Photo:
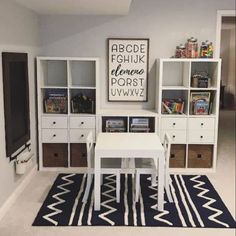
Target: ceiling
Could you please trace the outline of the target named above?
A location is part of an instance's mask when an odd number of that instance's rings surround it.
[[[123,15],[128,14],[130,5],[133,0],[13,0],[16,2],[32,10],[41,15],[47,14],[58,15]]]

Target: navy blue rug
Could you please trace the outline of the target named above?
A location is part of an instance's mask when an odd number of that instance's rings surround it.
[[[133,198],[132,175],[121,175],[121,199],[120,203],[116,203],[115,190],[116,184],[114,175],[105,175],[102,190],[102,202],[101,211],[97,212],[93,210],[94,200],[94,191],[92,186],[87,203],[83,203],[82,200],[86,184],[86,175],[80,174],[60,174],[55,181],[32,226],[147,226],[170,227],[235,228],[236,223],[218,194],[206,176],[202,175],[172,175],[171,192],[175,203],[169,203],[165,195],[166,201],[163,212],[156,210],[157,195],[156,187],[152,187],[149,175],[143,175],[141,178],[141,197],[139,203],[134,203]]]

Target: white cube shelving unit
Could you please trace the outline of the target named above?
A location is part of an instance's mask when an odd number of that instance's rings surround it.
[[[157,77],[157,83],[156,110],[159,115],[160,122],[158,133],[162,138],[165,132],[169,133],[172,139],[173,148],[178,147],[174,152],[178,156],[178,152],[185,156],[184,160],[178,160],[178,157],[175,162],[177,168],[173,168],[172,171],[191,172],[198,172],[215,171],[216,166],[217,152],[218,123],[219,109],[220,85],[221,59],[203,59],[199,58],[195,59],[181,59],[172,58],[157,60],[157,67],[159,67],[159,71]],[[210,92],[212,108],[209,115],[196,115],[192,113],[191,94],[193,92]],[[183,114],[163,114],[162,107],[162,101],[166,99],[178,99],[181,98],[184,102]],[[191,80],[193,74],[198,72],[206,72],[211,80],[211,85],[206,88],[192,87]],[[173,153],[171,158],[176,158]]]
[[[97,124],[98,120],[96,116],[100,100],[99,91],[97,88],[99,78],[99,58],[60,57],[37,57],[37,82],[38,104],[38,115],[39,169],[42,170],[55,170],[81,167],[80,164],[85,167],[86,155],[86,149],[85,145],[86,139],[86,134],[90,131],[92,131],[94,135],[94,142],[95,142],[98,125]],[[49,93],[62,94],[66,99],[66,107],[63,111],[53,112],[47,112],[45,102],[46,97]],[[87,111],[75,110],[72,105],[71,99],[78,95],[84,95],[88,97],[93,101],[91,111]]]

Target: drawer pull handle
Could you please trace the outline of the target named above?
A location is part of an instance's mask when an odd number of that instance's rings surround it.
[[[200,138],[202,139],[203,137],[201,134]]]
[[[202,158],[202,155],[201,154],[197,154],[197,158]]]
[[[81,137],[84,137],[84,134],[81,134]]]
[[[56,134],[53,134],[53,137],[56,137]]]
[[[83,123],[85,122],[81,122],[81,125],[85,124]]]
[[[171,154],[170,158],[171,156],[171,158],[175,158],[175,154]]]
[[[86,157],[86,154],[84,153],[82,153],[82,157]]]
[[[201,126],[205,125],[203,124],[205,123],[201,123]]]
[[[173,123],[173,126],[177,125],[175,124],[177,123]]]
[[[56,121],[53,121],[53,125],[57,124],[56,123]]]
[[[172,136],[173,140],[176,136],[174,135]]]
[[[58,153],[54,153],[54,157],[58,157]]]

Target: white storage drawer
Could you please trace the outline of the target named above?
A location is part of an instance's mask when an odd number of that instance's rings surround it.
[[[193,131],[189,131],[189,143],[214,143],[214,130],[191,130]]]
[[[56,128],[67,129],[68,125],[67,124],[67,117],[47,117],[43,116],[42,119],[42,128]]]
[[[190,118],[189,121],[189,130],[214,130],[215,126],[215,119],[213,118]]]
[[[87,128],[94,129],[95,127],[95,117],[91,117],[87,116],[89,117],[70,117],[70,128]]]
[[[171,139],[171,142],[174,143],[179,144],[186,143],[186,130],[161,130],[161,139],[163,143],[165,133],[167,132],[169,135]]]
[[[93,135],[93,140],[95,143],[95,129],[71,129],[70,132],[70,142],[73,143],[86,143],[86,138],[90,131],[92,131]]]
[[[67,143],[68,141],[67,133],[67,129],[42,129],[42,142],[45,143]]]
[[[172,129],[176,130],[181,129],[183,130],[186,129],[187,125],[186,126],[187,122],[186,118],[162,118],[161,121],[161,125],[162,129],[166,129],[168,130]]]

